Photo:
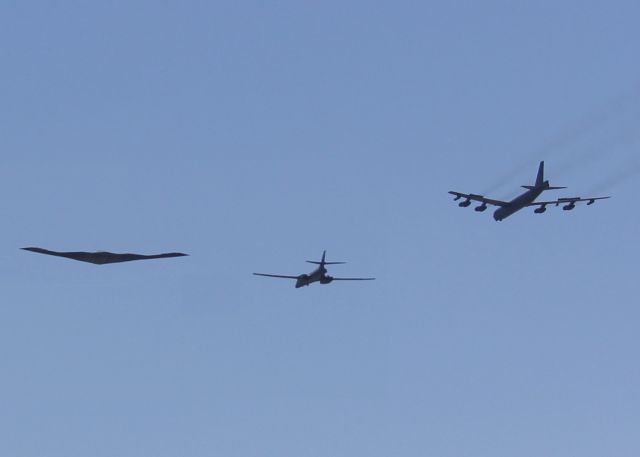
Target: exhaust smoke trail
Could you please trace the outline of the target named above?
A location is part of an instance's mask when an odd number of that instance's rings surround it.
[[[607,158],[609,159],[616,153],[637,142],[640,138],[640,115],[631,119],[631,123],[623,128],[617,128],[601,139],[595,140],[583,148],[578,148],[569,155],[565,155],[566,158],[559,163],[553,166],[554,172],[560,175],[570,174],[580,168],[583,168]]]
[[[624,135],[620,139],[620,132],[617,126],[630,116],[635,119],[640,102],[640,85],[632,90],[611,100],[599,108],[551,137],[539,147],[532,150],[526,154],[523,159],[498,178],[481,192],[484,195],[497,191],[504,186],[513,182],[514,176],[533,168],[541,160],[547,160],[565,157],[573,151],[580,142],[588,141],[590,136],[603,130],[608,126],[613,124],[612,138],[600,143],[597,152],[615,144],[625,144],[629,142],[628,136]],[[569,161],[565,161],[563,168],[565,171],[582,165],[584,160],[581,153],[577,152],[576,157]],[[597,157],[597,153],[591,145],[588,155],[589,159]]]
[[[640,157],[637,156],[640,152],[636,152],[636,156],[629,160],[624,168],[619,170],[615,173],[605,178],[596,184],[588,191],[592,193],[599,193],[608,191],[632,178],[636,177],[640,175]]]

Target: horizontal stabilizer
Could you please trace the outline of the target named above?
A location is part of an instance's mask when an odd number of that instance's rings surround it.
[[[327,265],[331,265],[344,264],[347,262],[326,262],[312,261],[308,261],[308,260],[305,262],[318,265],[323,265],[321,264]]]
[[[554,186],[545,186],[541,189],[546,190],[553,190],[566,189],[566,187]],[[535,186],[523,185],[522,188],[529,190],[534,190],[538,188]]]

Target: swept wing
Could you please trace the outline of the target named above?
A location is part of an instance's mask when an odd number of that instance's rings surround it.
[[[458,200],[462,198],[466,199],[466,202],[475,201],[490,205],[496,206],[500,207],[508,205],[508,202],[492,199],[486,198],[482,195],[470,194],[461,193],[453,191],[447,192],[455,196],[454,200]]]
[[[375,278],[342,278],[332,277],[333,280],[352,281],[356,281],[371,280],[375,280]]]
[[[269,277],[278,278],[293,279],[297,279],[300,277],[298,276],[279,275],[269,274],[257,273],[253,273],[253,275]]]
[[[530,207],[534,206],[543,207],[549,205],[553,205],[557,206],[562,205],[574,205],[579,202],[587,202],[587,205],[591,205],[596,202],[594,201],[612,198],[609,196],[605,197],[583,198],[579,197],[561,198],[556,200],[548,201],[540,201],[534,202],[528,205]]]

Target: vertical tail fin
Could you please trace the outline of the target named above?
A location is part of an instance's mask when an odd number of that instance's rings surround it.
[[[549,181],[545,181],[544,176],[544,161],[540,161],[538,172],[537,174],[535,186],[521,186],[524,188],[531,190],[541,189],[542,190],[548,190],[563,189],[566,187],[550,186]]]
[[[535,186],[538,187],[542,187],[544,183],[544,161],[541,161],[539,165]]]

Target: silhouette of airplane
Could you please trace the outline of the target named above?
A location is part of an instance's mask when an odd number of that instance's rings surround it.
[[[327,275],[327,270],[324,266],[329,265],[343,264],[347,262],[326,262],[326,249],[323,253],[321,261],[305,261],[308,263],[319,265],[314,271],[308,274],[303,274],[296,276],[278,275],[259,273],[253,273],[253,275],[277,278],[294,279],[296,280],[295,288],[299,288],[305,286],[309,286],[311,283],[318,282],[322,284],[328,284],[334,281],[358,281],[373,280],[376,278],[338,278]]]
[[[38,253],[67,258],[71,259],[100,265],[114,263],[142,260],[187,256],[189,254],[179,253],[166,253],[154,255],[144,255],[128,253],[124,253],[120,254],[102,251],[94,252],[60,252],[52,251],[36,247],[29,247],[21,249],[33,252]]]
[[[579,198],[581,197],[562,198],[552,201],[535,201],[543,192],[549,190],[564,189],[567,187],[558,187],[550,186],[549,181],[544,181],[544,161],[540,162],[535,185],[533,186],[521,186],[528,190],[512,200],[508,202],[486,198],[482,195],[470,194],[466,194],[453,191],[448,192],[455,196],[454,202],[464,197],[465,200],[457,204],[461,207],[467,207],[471,205],[471,201],[476,201],[482,204],[474,208],[477,212],[484,212],[489,204],[498,207],[493,216],[496,221],[501,221],[512,215],[523,208],[537,206],[533,213],[540,214],[545,212],[547,205],[553,205],[557,206],[562,205],[565,211],[573,210],[578,202],[587,202],[587,205],[592,205],[597,200],[607,199],[611,197]]]

